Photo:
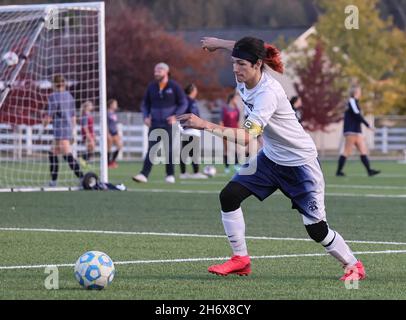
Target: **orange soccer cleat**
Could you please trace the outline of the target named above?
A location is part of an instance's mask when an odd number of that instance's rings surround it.
[[[342,281],[353,281],[362,280],[366,278],[366,274],[365,269],[361,261],[358,261],[355,265],[348,267],[345,268],[345,274],[339,279]]]
[[[236,274],[242,276],[248,276],[251,272],[250,256],[234,256],[229,260],[222,264],[210,266],[208,269],[209,272],[221,276],[226,276],[230,274]]]

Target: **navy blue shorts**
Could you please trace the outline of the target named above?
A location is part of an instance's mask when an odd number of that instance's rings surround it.
[[[59,141],[60,140],[67,140],[71,141],[73,138],[73,131],[71,127],[67,127],[63,128],[54,126],[53,131],[54,139]]]
[[[241,184],[252,192],[259,200],[263,201],[278,189],[292,201],[292,208],[298,210],[304,217],[305,224],[312,224],[326,219],[324,199],[324,194],[325,184],[323,174],[318,159],[314,159],[307,164],[295,167],[291,167],[279,165],[272,161],[261,151],[256,158],[249,163],[243,166],[238,174],[233,177],[232,181]],[[253,172],[252,168],[255,168],[255,162],[256,160],[256,168]]]

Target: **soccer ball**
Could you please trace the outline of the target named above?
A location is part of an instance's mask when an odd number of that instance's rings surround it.
[[[115,273],[115,269],[114,264],[110,257],[103,252],[93,251],[89,251],[82,255],[77,261],[74,270],[75,277],[81,286],[87,289],[94,290],[101,290],[108,286],[113,281]]]
[[[204,168],[203,173],[209,177],[211,178],[215,176],[217,172],[216,168],[213,166],[207,166],[205,167]]]
[[[19,59],[18,55],[14,52],[10,52],[12,51],[5,53],[2,58],[2,59],[6,64],[6,65],[10,67],[13,66],[17,65],[19,61]]]

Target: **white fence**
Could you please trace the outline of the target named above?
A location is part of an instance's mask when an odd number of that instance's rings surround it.
[[[388,152],[395,151],[406,150],[406,128],[392,128],[384,127],[376,129],[375,134],[374,140],[375,144],[375,150],[380,151],[385,154],[390,153]]]
[[[20,125],[0,124],[0,152],[3,159],[9,159],[20,160],[26,157],[38,157],[49,152],[54,139],[52,133],[52,125],[44,129],[42,125],[26,126],[28,125]],[[122,135],[124,147],[120,155],[120,159],[142,159],[146,153],[146,149],[148,140],[148,129],[142,125],[125,125],[119,124],[119,134]],[[75,155],[86,151],[86,147],[83,143],[81,132],[81,126],[76,126],[76,135],[74,140],[73,149]],[[100,137],[99,130],[97,123],[94,128],[96,137]],[[100,140],[96,138],[96,150],[99,150]]]
[[[40,125],[30,126],[22,125],[18,126],[6,124],[0,124],[0,154],[2,159],[12,159],[16,160],[25,158],[35,157],[39,157],[49,152],[53,141],[51,126],[45,129]],[[148,140],[148,128],[143,125],[139,114],[130,114],[122,113],[119,118],[122,124],[119,125],[119,132],[122,137],[124,147],[119,157],[120,160],[138,160],[143,159],[147,152]],[[371,138],[371,142],[374,150],[386,154],[396,151],[401,152],[406,150],[406,128],[398,127],[382,127],[376,129],[375,133]],[[203,141],[202,146],[204,150],[210,148],[216,154],[222,155],[222,140],[207,133],[203,135]],[[76,137],[73,147],[75,154],[83,152],[87,149],[82,141],[81,130],[80,126],[77,126]],[[100,137],[98,123],[96,120],[95,131],[96,137]],[[97,148],[100,142],[96,138]],[[217,141],[210,141],[213,139]]]
[[[0,124],[0,158],[3,160],[20,160],[32,158],[41,158],[48,154],[54,140],[52,133],[52,126],[47,127],[45,131],[41,125],[30,126],[24,125],[15,126],[7,124]],[[144,159],[148,148],[148,128],[142,124],[139,123],[134,125],[126,124],[119,124],[119,134],[122,138],[123,148],[119,156],[118,160],[139,160]],[[222,160],[223,154],[223,140],[208,133],[202,134],[202,150],[204,155],[210,158],[214,155],[215,159]],[[82,142],[81,127],[77,125],[73,148],[73,153],[76,155],[86,151],[86,147]],[[174,143],[174,150],[180,152],[180,139]],[[99,138],[99,126],[95,123],[95,135]],[[99,150],[99,145],[100,141],[96,137],[96,150]]]

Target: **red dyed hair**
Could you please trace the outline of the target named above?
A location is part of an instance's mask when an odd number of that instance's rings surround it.
[[[277,48],[273,45],[266,43],[264,45],[266,52],[266,56],[263,60],[265,64],[267,64],[270,68],[279,73],[283,74],[284,72],[284,67],[279,49]]]

